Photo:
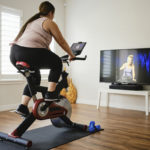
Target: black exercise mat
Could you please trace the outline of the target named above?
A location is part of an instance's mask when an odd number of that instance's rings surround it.
[[[79,139],[86,136],[90,135],[92,133],[77,130],[73,129],[65,128],[57,128],[51,125],[52,126],[48,126],[32,130],[26,132],[23,136],[23,138],[31,140],[33,143],[32,147],[28,149],[31,150],[48,150],[52,148],[54,148],[61,145],[71,142],[71,141]],[[22,146],[6,141],[1,142],[0,140],[0,150],[24,150],[26,149]]]

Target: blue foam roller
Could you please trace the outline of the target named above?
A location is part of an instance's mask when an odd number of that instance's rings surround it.
[[[90,121],[89,126],[95,126],[95,121]]]
[[[89,132],[95,132],[96,128],[95,130],[95,121],[90,121],[89,126]]]
[[[90,133],[95,132],[95,127],[89,127],[89,132],[92,132]]]
[[[100,131],[101,130],[101,126],[99,125],[97,125],[95,126],[97,131]]]

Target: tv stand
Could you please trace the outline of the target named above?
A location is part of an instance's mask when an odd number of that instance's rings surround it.
[[[129,90],[124,90],[110,89],[106,89],[100,88],[98,91],[98,98],[97,109],[99,109],[101,98],[101,93],[105,92],[107,96],[106,103],[107,101],[107,108],[109,105],[109,94],[113,94],[126,95],[135,95],[144,96],[145,98],[145,113],[147,117],[149,114],[149,101],[150,91],[146,90],[137,91]]]
[[[127,90],[133,90],[138,91],[139,90],[143,90],[143,86],[138,84],[130,83],[120,83],[114,82],[116,83],[112,83],[109,87],[110,89],[114,89]]]

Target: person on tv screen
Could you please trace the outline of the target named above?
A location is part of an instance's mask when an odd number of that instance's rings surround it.
[[[133,62],[133,58],[134,56],[133,55],[129,55],[127,58],[127,62],[123,64],[120,68],[120,70],[123,70],[123,74],[121,80],[123,82],[136,82],[135,75],[135,67]]]

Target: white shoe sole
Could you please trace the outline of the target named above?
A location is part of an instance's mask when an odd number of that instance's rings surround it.
[[[15,113],[19,114],[21,117],[22,119],[23,117],[23,119],[27,117],[28,116],[24,116],[26,115],[16,110]]]

